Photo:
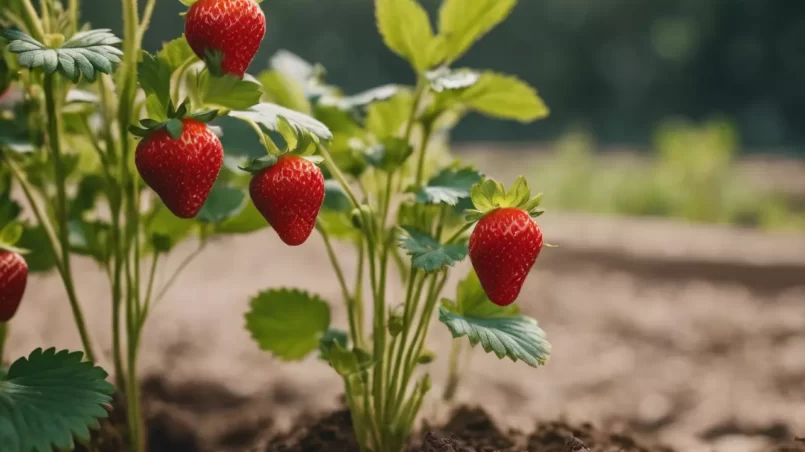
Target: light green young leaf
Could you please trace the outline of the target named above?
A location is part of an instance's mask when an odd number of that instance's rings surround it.
[[[480,344],[486,352],[494,352],[499,358],[508,357],[513,361],[521,360],[530,366],[537,367],[546,363],[551,352],[551,344],[547,341],[545,333],[538,325],[536,320],[522,315],[506,317],[481,318],[462,315],[449,310],[444,305],[439,307],[439,320],[447,326],[454,338],[467,336],[473,346]]]
[[[347,348],[348,338],[348,333],[344,330],[333,328],[329,328],[322,336],[319,344],[320,358],[326,361],[330,361],[330,353],[337,343],[343,351]]]
[[[237,215],[244,208],[246,196],[242,190],[235,187],[227,186],[221,183],[216,183],[213,187],[206,201],[196,217],[197,220],[203,223],[209,223],[218,224]]]
[[[522,122],[531,122],[548,116],[549,109],[531,86],[513,76],[505,75],[489,72],[484,72],[478,82],[460,93],[458,101],[469,108],[478,112],[495,118],[516,120]]]
[[[457,169],[453,168],[448,168],[443,170],[429,181],[417,194],[416,198],[418,203],[456,205],[463,199],[470,197],[470,192],[473,186],[482,180],[482,176],[476,169],[469,167]]]
[[[265,350],[284,360],[299,360],[318,348],[321,339],[330,326],[330,310],[328,305],[317,296],[298,290],[281,288],[264,291],[251,299],[250,310],[246,315],[246,326],[261,349]]]
[[[185,65],[192,60],[193,61],[198,61],[198,58],[189,45],[184,35],[165,44],[159,52],[157,57],[160,62],[165,65],[173,72],[180,67]]]
[[[439,13],[439,34],[446,39],[445,50],[446,59],[448,64],[456,60],[461,56],[479,39],[507,17],[518,0],[444,0]]]
[[[518,177],[508,191],[506,197],[506,203],[512,206],[519,206],[523,205],[529,201],[531,193],[524,176],[518,176]]]
[[[274,69],[265,71],[261,73],[257,77],[262,86],[266,96],[266,100],[293,110],[299,111],[303,113],[310,114],[312,110],[310,102],[305,95],[304,88],[294,79],[285,76],[279,71]]]
[[[226,75],[218,77],[212,77],[207,70],[198,75],[202,93],[201,99],[204,106],[235,110],[245,110],[258,104],[262,96],[261,88],[259,84],[237,78],[231,75]]]
[[[384,101],[376,102],[368,106],[367,111],[366,128],[378,138],[383,138],[395,136],[406,123],[410,114],[413,102],[413,97],[409,91],[400,91],[390,99]]]
[[[333,368],[340,376],[345,377],[351,376],[367,370],[373,366],[375,362],[372,355],[358,348],[353,348],[352,350],[348,350],[337,341],[333,341],[327,355],[328,361]]]
[[[416,71],[423,71],[429,69],[434,50],[430,47],[434,37],[429,17],[424,8],[415,0],[375,0],[377,25],[387,47],[395,53],[409,61]]]
[[[53,348],[46,350],[36,349],[26,358],[21,358],[12,364],[7,374],[0,379],[0,439],[4,451],[31,451],[48,452],[56,448],[71,451],[74,447],[74,438],[87,442],[90,437],[90,429],[99,429],[99,420],[109,416],[105,407],[111,402],[115,387],[106,381],[107,373],[102,369],[82,360],[82,352],[57,351]]]
[[[501,184],[492,179],[487,179],[482,182],[474,185],[471,189],[471,198],[476,209],[483,212],[495,209],[499,206],[498,201],[501,197],[505,197],[505,191]]]
[[[413,228],[405,226],[401,228],[403,232],[400,237],[400,247],[406,250],[408,255],[412,257],[412,266],[427,272],[439,271],[445,267],[454,266],[456,262],[462,261],[466,257],[468,250],[466,244],[459,244],[443,245],[428,234]]]
[[[4,226],[0,231],[0,245],[4,245],[11,246],[15,245],[22,237],[24,230],[23,224],[18,223],[10,223]]]

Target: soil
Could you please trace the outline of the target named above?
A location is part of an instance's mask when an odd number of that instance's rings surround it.
[[[482,406],[488,415],[467,407],[456,416],[440,400],[452,338],[442,325],[434,321],[427,344],[438,358],[426,368],[434,384],[423,408],[418,439],[421,450],[602,451],[663,451],[659,443],[679,452],[756,452],[804,450],[805,415],[805,235],[772,234],[713,226],[703,227],[671,222],[622,220],[551,212],[540,219],[547,240],[561,246],[544,250],[518,301],[523,312],[539,320],[554,348],[548,365],[535,369],[475,351],[457,397],[457,406]],[[270,444],[301,451],[332,438],[325,451],[350,450],[349,418],[340,411],[341,380],[316,358],[291,363],[279,362],[259,349],[242,327],[250,296],[267,287],[301,287],[329,301],[334,326],[347,325],[339,291],[318,236],[299,247],[285,247],[271,230],[247,236],[231,236],[212,241],[154,310],[143,332],[140,371],[151,451],[224,452],[267,451]],[[7,348],[8,356],[22,356],[37,347],[80,348],[80,344],[58,275],[32,275],[26,299],[13,322]],[[104,368],[111,369],[111,351],[98,345],[111,343],[108,283],[103,271],[86,258],[73,259],[79,297]],[[160,266],[166,276],[198,245],[189,241]],[[335,244],[349,281],[357,264],[350,246]],[[456,282],[469,268],[465,261],[452,273],[445,296],[453,296]],[[514,168],[482,167],[509,182]],[[405,289],[396,282],[389,287],[389,300],[403,298]],[[106,438],[107,452],[114,452],[114,438]]]

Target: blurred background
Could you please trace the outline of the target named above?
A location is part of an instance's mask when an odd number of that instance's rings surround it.
[[[530,176],[551,188],[546,200],[547,208],[645,216],[666,216],[701,222],[727,223],[771,229],[805,230],[805,173],[801,159],[805,157],[805,9],[805,2],[794,0],[521,0],[511,17],[475,46],[458,64],[515,74],[535,86],[552,110],[549,119],[528,125],[470,116],[453,133],[458,145],[492,141],[500,151],[514,147],[530,157],[539,157]],[[407,63],[386,49],[377,34],[370,0],[271,0],[262,4],[267,16],[267,35],[250,72],[262,71],[274,53],[283,48],[328,69],[328,80],[350,94],[387,83],[413,83],[413,77]],[[157,51],[163,42],[175,38],[183,24],[181,3],[160,1],[144,46],[151,51]],[[96,26],[119,28],[119,1],[85,0],[84,16]],[[434,18],[440,1],[422,0]]]
[[[547,241],[561,246],[543,252],[518,301],[525,313],[539,320],[554,348],[550,363],[539,371],[477,352],[458,401],[484,405],[502,422],[530,431],[536,419],[564,417],[616,429],[622,426],[685,451],[755,452],[805,431],[805,0],[520,0],[511,17],[477,44],[458,64],[515,74],[536,87],[551,109],[550,118],[528,125],[470,116],[453,132],[457,154],[507,184],[522,173],[536,190],[544,191],[547,213],[539,219]],[[148,327],[142,360],[150,379],[145,387],[153,428],[169,440],[178,433],[163,429],[166,417],[184,426],[173,450],[194,450],[200,443],[221,450],[244,450],[242,445],[271,428],[285,428],[297,413],[334,408],[341,389],[337,376],[317,361],[281,365],[256,348],[241,327],[249,296],[268,286],[297,285],[333,300],[340,297],[319,238],[291,251],[266,231],[245,237],[228,237],[212,244],[168,295]],[[327,68],[329,81],[351,94],[386,83],[413,83],[408,64],[385,48],[377,33],[371,0],[264,0],[268,32],[250,73],[260,72],[281,48]],[[19,313],[23,327],[13,339],[21,351],[46,343],[77,342],[72,327],[58,325],[69,314],[58,279],[51,277],[37,285],[34,307]],[[144,44],[151,52],[182,32],[179,1],[161,0]],[[438,413],[450,340],[442,324],[435,324],[430,338],[435,352],[433,406],[426,406],[426,414]],[[119,1],[83,0],[85,17],[96,27],[120,28]],[[79,262],[85,301],[105,280],[93,263]],[[101,300],[89,321],[97,331],[107,326],[108,306]],[[355,256],[341,247],[349,279],[354,274]],[[345,320],[342,306],[332,306],[336,323]],[[433,14],[440,1],[421,0]],[[469,269],[465,261],[447,287]],[[193,244],[183,246],[178,253],[193,253]],[[391,296],[402,296],[402,287],[395,285]]]

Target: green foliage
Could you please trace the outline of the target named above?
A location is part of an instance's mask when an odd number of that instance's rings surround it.
[[[322,359],[329,362],[331,350],[338,345],[342,350],[347,348],[348,336],[347,332],[339,329],[329,328],[322,336],[319,343],[320,357]]]
[[[533,197],[524,176],[519,176],[507,192],[502,183],[491,179],[487,179],[472,186],[471,196],[475,209],[468,211],[468,220],[474,221],[479,219],[486,214],[496,209],[511,207],[522,209],[535,218],[544,212],[539,209],[542,199],[542,193]]]
[[[387,172],[392,172],[400,168],[406,162],[413,152],[413,148],[405,141],[397,138],[386,138],[379,143],[368,150],[366,158],[370,165]]]
[[[455,61],[469,49],[475,41],[479,39],[507,17],[518,0],[444,0],[439,13],[439,29],[440,35],[445,37],[445,57],[448,62]]]
[[[261,349],[269,351],[276,356],[285,360],[299,360],[318,348],[322,338],[330,326],[330,310],[328,305],[317,296],[302,291],[289,289],[271,289],[260,293],[250,300],[250,310],[246,315],[246,326]]]
[[[90,437],[89,429],[99,429],[98,420],[108,416],[107,407],[115,390],[111,384],[105,381],[108,373],[89,362],[82,362],[83,353],[79,352],[57,351],[52,348],[44,351],[37,349],[27,358],[21,358],[12,364],[7,374],[0,379],[0,443],[8,452],[49,452],[55,448],[73,450],[75,437],[82,441],[88,441]]]
[[[263,102],[244,110],[230,111],[229,116],[245,121],[258,127],[263,127],[271,131],[279,132],[286,140],[292,136],[296,142],[313,143],[332,140],[333,136],[328,127],[319,121],[307,115],[286,108],[279,105]],[[286,142],[289,150],[294,150],[294,146]],[[280,147],[275,143],[276,148]]]
[[[503,307],[496,305],[490,301],[486,295],[475,271],[471,270],[465,278],[460,281],[457,287],[456,301],[443,300],[442,303],[448,311],[465,316],[479,318],[514,317],[519,315],[520,311],[518,306],[514,304]]]
[[[0,35],[9,41],[8,50],[19,55],[17,59],[19,65],[30,69],[41,68],[46,74],[51,74],[57,71],[67,78],[74,82],[78,81],[82,75],[89,81],[94,81],[99,73],[111,74],[121,61],[122,51],[113,46],[123,42],[107,29],[94,30],[78,33],[58,47],[52,48],[47,46],[18,30],[10,29],[0,29]]]
[[[412,227],[403,226],[400,238],[400,247],[406,250],[408,255],[411,256],[412,266],[427,272],[439,271],[445,268],[454,266],[456,262],[462,261],[468,253],[467,244],[452,244],[444,245],[428,234]]]
[[[408,113],[412,109],[413,99],[411,93],[407,91],[398,91],[394,96],[387,100],[373,103],[367,108],[366,129],[378,137],[382,138],[394,136],[404,125],[408,118]]]
[[[486,352],[493,352],[500,358],[507,357],[514,361],[521,360],[530,366],[537,367],[546,363],[552,348],[545,338],[545,334],[534,319],[525,316],[499,317],[484,318],[465,316],[449,311],[445,306],[439,306],[439,320],[447,326],[454,338],[467,336],[472,346],[480,344]]]
[[[474,111],[494,118],[516,120],[522,122],[530,122],[547,117],[549,113],[549,109],[533,88],[516,77],[485,71],[481,75],[477,82],[460,92],[457,102]]]
[[[587,211],[597,213],[678,218],[693,222],[734,224],[767,229],[805,229],[805,215],[798,213],[791,200],[780,194],[753,186],[739,170],[734,159],[738,145],[738,137],[730,125],[722,121],[712,120],[699,125],[675,121],[666,123],[657,130],[652,159],[644,163],[626,163],[597,158],[595,144],[589,135],[582,132],[570,132],[557,144],[557,153],[549,160],[540,164],[536,175],[543,185],[552,187],[551,208],[572,211]]]
[[[202,207],[197,216],[197,220],[203,223],[210,223],[219,224],[230,218],[236,216],[244,207],[244,203],[246,196],[241,189],[233,187],[217,182],[213,187],[205,203]]]
[[[375,0],[376,17],[378,28],[388,48],[395,53],[409,61],[416,70],[421,72],[428,69],[441,60],[442,47],[443,41],[435,39],[428,15],[422,6],[415,0]]]
[[[239,213],[226,219],[221,223],[216,226],[215,231],[224,234],[244,234],[254,232],[269,226],[264,218],[256,208],[253,203],[247,201]]]
[[[212,77],[208,71],[203,71],[199,77],[199,88],[202,104],[208,107],[236,110],[244,110],[258,104],[262,96],[261,86],[260,84],[241,79],[231,75],[225,75],[217,77]]]
[[[483,176],[475,169],[471,167],[464,168],[447,168],[443,170],[431,179],[417,194],[416,199],[418,203],[437,204],[447,204],[455,207],[462,200],[470,197],[470,192],[473,186],[481,181]]]

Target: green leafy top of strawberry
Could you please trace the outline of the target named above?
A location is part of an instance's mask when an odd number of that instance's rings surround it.
[[[18,248],[14,246],[22,237],[24,230],[22,225],[14,222],[8,224],[0,230],[0,250],[3,250],[19,254],[24,254],[28,253],[28,250]]]
[[[494,210],[501,208],[518,208],[524,210],[533,218],[540,216],[545,211],[538,209],[542,199],[542,193],[533,197],[524,176],[519,176],[507,191],[502,183],[491,179],[486,179],[474,185],[471,190],[471,196],[475,209],[467,209],[467,221],[475,222]]]
[[[181,138],[183,131],[183,119],[192,119],[204,123],[208,123],[214,120],[219,114],[219,110],[203,110],[192,113],[188,112],[187,102],[183,102],[178,108],[174,108],[173,103],[169,102],[167,115],[168,120],[162,122],[148,118],[140,120],[140,126],[130,125],[129,132],[138,137],[145,137],[158,130],[165,128],[169,136],[175,140]]]

